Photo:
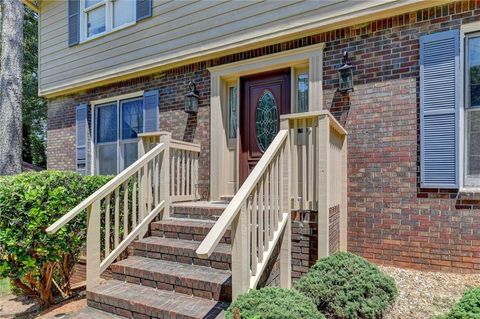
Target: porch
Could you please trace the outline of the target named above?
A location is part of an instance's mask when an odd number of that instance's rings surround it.
[[[174,140],[168,132],[147,133],[140,136],[138,160],[46,230],[54,233],[87,209],[87,288],[89,305],[128,317],[136,314],[157,313],[154,317],[164,313],[187,314],[195,318],[216,318],[231,300],[250,289],[268,285],[291,286],[292,272],[292,254],[292,212],[315,212],[317,219],[318,242],[310,247],[317,250],[317,258],[346,248],[346,179],[347,135],[343,128],[327,110],[282,115],[278,132],[231,200],[223,202],[200,202],[198,191],[198,160],[201,150],[200,145]],[[113,279],[102,279],[102,273],[112,271]]]

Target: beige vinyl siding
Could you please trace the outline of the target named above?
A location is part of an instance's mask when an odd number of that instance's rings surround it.
[[[304,1],[299,0],[279,1],[274,0],[260,1],[177,1],[165,1],[153,0],[153,16],[130,27],[116,31],[72,47],[68,47],[67,8],[67,1],[42,1],[40,17],[40,93],[43,94],[72,87],[80,83],[89,83],[117,75],[124,75],[131,71],[154,67],[162,62],[195,56],[231,45],[275,34],[287,30],[304,27],[306,25],[351,13],[355,13],[387,5],[411,4],[419,1],[409,0],[338,0]]]

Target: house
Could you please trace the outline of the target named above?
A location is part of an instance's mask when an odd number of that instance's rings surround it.
[[[167,313],[190,318],[214,318],[232,298],[254,286],[273,284],[287,287],[319,257],[344,248],[377,263],[432,270],[471,272],[480,271],[480,107],[480,80],[478,76],[480,49],[480,2],[432,0],[213,1],[105,0],[23,1],[39,11],[39,94],[48,100],[48,169],[75,170],[84,174],[118,174],[116,178],[48,229],[53,233],[83,210],[88,209],[87,282],[89,305],[128,317],[160,317]],[[114,262],[129,245],[136,255]],[[100,274],[110,267],[115,277],[104,282]],[[347,72],[340,87],[339,67],[345,64]],[[353,87],[348,86],[349,69],[353,71]]]

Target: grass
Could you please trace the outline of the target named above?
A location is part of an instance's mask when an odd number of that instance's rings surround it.
[[[7,295],[11,293],[9,280],[6,278],[4,279],[0,279],[0,296],[2,296]]]

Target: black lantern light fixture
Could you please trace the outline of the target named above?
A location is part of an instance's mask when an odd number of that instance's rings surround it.
[[[190,81],[188,85],[190,92],[188,92],[185,96],[185,112],[191,114],[196,114],[198,111],[198,106],[199,96],[197,91],[194,82]]]
[[[339,74],[339,91],[342,92],[354,91],[353,80],[353,67],[350,62],[348,58],[348,53],[346,50],[343,54],[343,58],[342,65],[338,70]]]

